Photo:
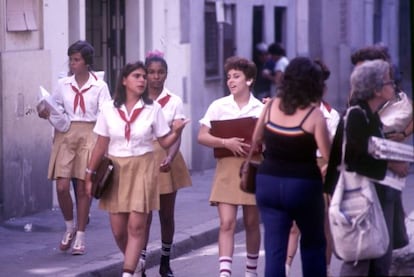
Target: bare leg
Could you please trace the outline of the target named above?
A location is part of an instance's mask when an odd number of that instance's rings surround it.
[[[330,197],[328,194],[324,194],[325,206],[325,221],[324,225],[325,229],[326,245],[326,262],[328,269],[328,277],[330,273],[329,270],[332,255],[333,247],[332,235],[331,235],[329,223],[329,218],[328,214],[330,202]]]
[[[223,203],[218,203],[218,209],[220,221],[219,236],[219,262],[220,276],[231,276],[232,268],[232,258],[234,250],[234,236],[236,224],[237,209],[236,205],[227,204]]]
[[[65,221],[73,220],[73,202],[72,198],[70,194],[70,178],[60,178],[56,180],[56,185],[58,200],[59,206],[63,215]]]
[[[177,192],[172,192],[174,193],[160,195],[160,208],[159,213],[161,229],[161,233],[162,241],[166,243],[172,243],[175,230],[175,222],[174,217],[175,207],[175,203]]]
[[[113,235],[117,245],[120,250],[123,254],[125,254],[128,237],[128,233],[127,229],[128,223],[128,213],[111,213],[110,216],[110,222]]]
[[[246,260],[246,269],[245,276],[257,276],[257,268],[260,246],[261,235],[260,232],[260,219],[259,212],[257,206],[253,205],[249,205],[247,206],[243,206],[243,216],[246,233],[246,253],[247,251]]]
[[[90,207],[90,200],[88,196],[86,194],[84,181],[82,180],[77,179],[76,191],[77,197],[77,214],[78,230],[84,232],[86,228]]]
[[[160,265],[159,272],[161,276],[173,276],[173,273],[170,267],[170,256],[173,240],[175,228],[174,213],[175,206],[176,192],[166,194],[160,194],[160,206],[159,215],[160,219],[161,231],[162,244]]]
[[[293,222],[290,231],[288,243],[287,255],[285,265],[286,276],[290,275],[289,274],[291,264],[292,266],[293,260],[294,258],[298,248],[298,243],[300,235],[300,233],[299,229],[296,224],[294,220]]]
[[[243,206],[243,216],[246,233],[246,249],[248,253],[254,254],[259,252],[260,246],[261,235],[260,234],[260,219],[259,212],[257,207],[253,205]]]
[[[128,224],[127,228],[128,232],[127,241],[125,252],[125,255],[123,268],[131,271],[135,271],[138,262],[139,254],[144,247],[145,231],[146,230],[147,214],[143,213],[135,212],[130,212],[128,218]]]
[[[220,219],[219,240],[219,256],[225,256],[232,257],[234,249],[234,236],[236,224],[237,206],[229,204],[222,203],[218,203],[218,210]]]

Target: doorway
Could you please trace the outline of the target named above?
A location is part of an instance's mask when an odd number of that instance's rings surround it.
[[[115,88],[117,76],[120,70],[125,65],[125,0],[86,0],[86,40],[90,42],[95,48],[94,67],[95,71],[105,71],[105,80],[107,83],[112,95]]]

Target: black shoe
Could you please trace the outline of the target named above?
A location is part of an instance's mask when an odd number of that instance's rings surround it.
[[[166,256],[162,256],[161,259],[159,271],[160,276],[163,277],[174,277],[174,275],[170,267],[169,259],[170,258]]]
[[[160,276],[163,277],[174,277],[174,275],[170,267],[168,266],[170,265],[166,266],[164,265],[163,267],[161,264],[159,271]]]

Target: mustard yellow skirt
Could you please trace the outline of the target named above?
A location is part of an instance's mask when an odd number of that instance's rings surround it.
[[[216,205],[219,203],[224,203],[238,205],[256,205],[255,195],[243,192],[239,187],[240,183],[240,178],[239,173],[241,165],[245,159],[240,157],[227,157],[223,158],[217,159],[216,169],[211,192],[209,200],[211,205]]]
[[[96,142],[97,136],[93,132],[93,130],[95,123],[85,122],[72,122],[69,130],[65,133],[55,132],[55,135],[48,167],[48,179],[67,178],[76,178],[84,181],[85,171],[88,163],[94,146]]]
[[[150,152],[140,156],[130,157],[110,157],[114,164],[114,168],[112,182],[109,187],[102,197],[99,202],[99,207],[111,213],[128,213],[133,211],[137,212],[148,213],[153,210],[159,210],[159,194],[158,187],[156,183],[156,179],[154,157],[153,153]]]
[[[154,152],[157,170],[157,183],[159,187],[159,194],[166,194],[174,192],[181,188],[187,187],[192,185],[190,174],[188,170],[182,155],[179,150],[171,163],[171,170],[168,172],[160,172],[159,167],[163,160],[166,158],[167,154],[166,150],[162,148],[158,142],[154,140]]]

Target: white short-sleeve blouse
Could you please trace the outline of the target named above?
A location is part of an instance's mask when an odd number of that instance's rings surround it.
[[[112,101],[105,103],[102,108],[102,111],[99,115],[94,130],[96,134],[110,138],[108,149],[108,154],[117,157],[123,157],[138,156],[153,151],[153,137],[162,137],[166,135],[170,132],[170,128],[164,116],[160,105],[155,102],[149,106],[141,100],[136,103],[133,110],[143,107],[145,108],[143,109],[135,121],[131,123],[131,128],[130,139],[128,142],[125,137],[125,121],[122,119]],[[124,104],[120,108],[126,115],[127,119],[130,119]]]
[[[235,119],[247,117],[254,117],[258,118],[262,111],[264,105],[250,93],[249,103],[241,109],[239,107],[235,101],[233,95],[229,95],[218,99],[212,102],[208,108],[203,118],[199,120],[199,123],[208,127],[211,128],[211,120],[222,120]]]

